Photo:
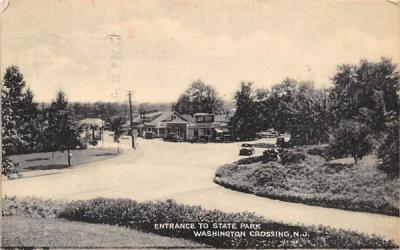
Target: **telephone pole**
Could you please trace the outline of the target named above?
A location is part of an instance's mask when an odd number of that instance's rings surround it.
[[[128,91],[129,103],[130,113],[129,111],[130,125],[131,136],[132,144],[132,148],[136,149],[135,146],[133,130],[133,125],[132,108],[131,95],[132,95],[131,91]]]

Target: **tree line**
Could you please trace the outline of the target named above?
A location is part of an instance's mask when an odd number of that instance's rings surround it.
[[[269,88],[255,88],[251,82],[242,82],[239,89],[234,93],[233,104],[235,111],[229,123],[234,137],[240,140],[254,139],[257,132],[272,128],[282,132],[288,132],[291,136],[290,145],[303,145],[329,143],[333,153],[336,157],[351,155],[356,161],[368,152],[375,151],[382,160],[384,169],[398,174],[399,152],[399,100],[400,78],[397,66],[389,59],[383,58],[378,62],[360,61],[358,65],[347,64],[339,65],[331,81],[331,86],[325,89],[318,89],[309,81],[299,81],[295,79],[287,78]],[[27,86],[17,66],[10,66],[6,70],[3,80],[2,99],[2,135],[3,171],[9,166],[8,155],[46,151],[67,150],[77,147],[79,132],[74,121],[87,117],[109,118],[119,114],[119,118],[126,116],[125,105],[121,104],[97,102],[93,104],[83,103],[69,104],[63,91],[59,91],[51,103],[40,109],[34,99],[33,92]],[[170,108],[182,114],[208,113],[219,114],[227,113],[227,106],[214,88],[200,80],[192,83]],[[155,108],[169,109],[167,104],[152,104],[144,103],[135,108],[141,113]]]
[[[389,172],[398,174],[399,156],[399,100],[400,78],[397,65],[387,58],[382,58],[377,62],[370,62],[366,60],[361,60],[358,65],[348,64],[339,65],[331,80],[330,87],[323,89],[316,88],[312,82],[287,78],[269,88],[254,88],[253,82],[242,82],[239,89],[234,94],[233,100],[235,111],[230,122],[233,137],[239,140],[252,140],[256,138],[257,132],[273,128],[281,133],[288,132],[291,137],[289,145],[295,146],[317,144],[329,144],[329,153],[334,157],[341,157],[352,156],[356,163],[365,155],[373,150],[383,161],[382,168]],[[207,113],[220,114],[227,113],[223,101],[214,88],[199,79],[191,84],[172,106],[173,111],[183,114]]]
[[[331,87],[324,89],[316,89],[312,82],[300,81],[288,78],[268,89],[254,89],[252,82],[242,82],[239,90],[235,92],[234,99],[236,111],[231,121],[232,130],[235,136],[243,140],[254,139],[257,131],[273,128],[281,132],[288,132],[291,136],[290,145],[305,145],[323,143],[329,143],[332,154],[337,157],[352,156],[356,161],[369,152],[375,151],[383,161],[382,168],[387,171],[398,175],[399,169],[399,102],[400,76],[395,64],[389,59],[383,58],[378,62],[370,62],[366,60],[361,60],[358,65],[345,64],[337,66],[337,71],[331,80]]]

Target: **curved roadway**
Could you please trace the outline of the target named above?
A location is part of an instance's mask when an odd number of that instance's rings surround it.
[[[373,234],[397,241],[399,234],[399,217],[318,207],[269,199],[226,189],[212,182],[215,172],[220,165],[232,162],[238,158],[237,154],[241,143],[217,144],[170,143],[159,140],[147,140],[139,139],[139,149],[135,151],[129,148],[129,140],[123,140],[124,153],[117,157],[64,170],[41,172],[41,176],[6,181],[2,182],[2,195],[31,196],[45,198],[69,200],[86,199],[100,196],[118,198],[131,198],[139,201],[173,199],[181,203],[192,205],[199,205],[208,209],[216,209],[228,212],[238,212],[249,211],[273,220],[288,223],[316,225],[320,224],[334,228],[349,229],[362,233]]]

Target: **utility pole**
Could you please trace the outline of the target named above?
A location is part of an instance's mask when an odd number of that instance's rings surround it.
[[[129,111],[130,125],[131,136],[132,144],[132,148],[136,149],[135,146],[133,130],[133,125],[132,108],[131,95],[132,95],[131,91],[128,91],[129,103],[130,113]]]

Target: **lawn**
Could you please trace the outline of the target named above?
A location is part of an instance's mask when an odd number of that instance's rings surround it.
[[[305,159],[299,162],[294,162],[284,165],[277,162],[269,162],[265,163],[261,162],[262,157],[251,157],[243,159],[238,162],[220,167],[216,173],[215,182],[229,188],[270,198],[319,206],[377,213],[399,216],[399,183],[397,178],[391,178],[376,168],[377,159],[372,155],[366,156],[355,166],[353,159],[348,158],[327,162],[322,156],[309,154],[310,147],[303,147],[290,150],[294,153],[304,154]]]
[[[44,170],[59,169],[68,168],[67,151],[62,152],[59,151],[55,152],[35,153],[29,154],[15,155],[8,157],[13,161],[19,164],[18,168],[19,172],[23,172],[35,170]],[[71,150],[72,157],[71,162],[72,166],[76,166],[96,161],[104,160],[116,156],[116,150],[111,148],[92,147],[87,149],[81,150]]]
[[[83,248],[87,247],[104,248],[127,248],[148,247],[152,248],[156,247],[175,248],[205,247],[205,245],[182,239],[161,236],[151,233],[146,233],[123,227],[114,226],[71,221],[57,218],[38,218],[23,216],[6,216],[2,218],[2,247],[32,247],[69,248]]]

